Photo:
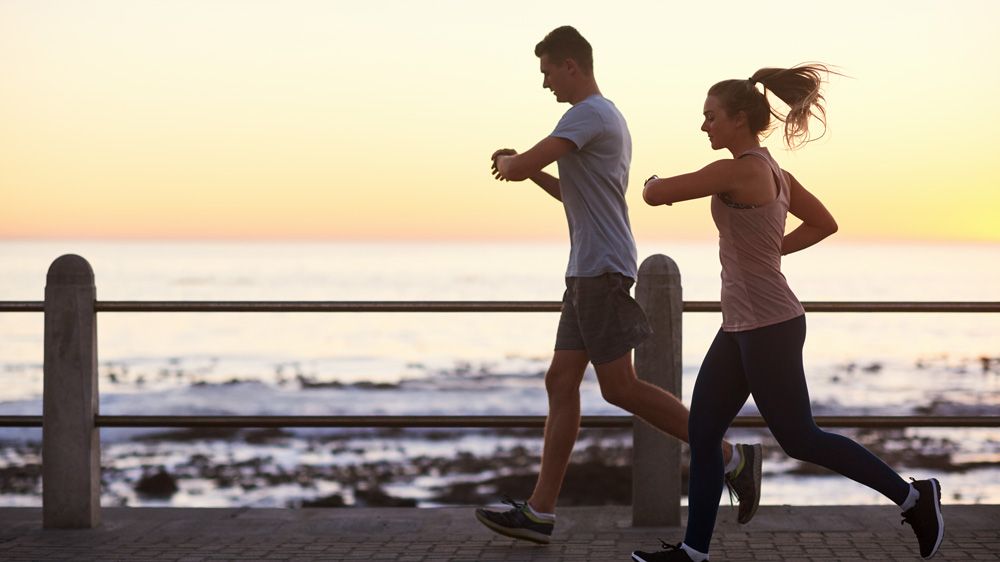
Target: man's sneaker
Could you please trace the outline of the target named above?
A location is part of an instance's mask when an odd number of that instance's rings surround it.
[[[501,512],[478,508],[475,512],[476,518],[483,524],[492,530],[504,536],[526,540],[541,544],[549,544],[555,521],[540,519],[532,513],[526,502],[522,503],[503,497],[502,502],[511,505],[513,509]]]
[[[676,545],[670,545],[661,540],[662,547],[664,550],[656,552],[650,552],[636,551],[632,552],[632,560],[636,562],[691,562],[692,560],[685,551],[680,548],[680,544]]]
[[[731,502],[734,496],[739,503],[737,520],[741,524],[746,524],[752,519],[758,508],[760,499],[762,472],[762,445],[734,444],[733,448],[738,448],[742,457],[741,466],[731,473],[725,474],[725,482],[729,490]]]
[[[944,531],[944,524],[941,511],[939,482],[932,478],[927,480],[914,480],[912,484],[920,494],[915,506],[901,514],[903,518],[902,523],[907,523],[911,525],[918,541],[921,556],[925,559],[931,558],[938,550],[943,539]]]

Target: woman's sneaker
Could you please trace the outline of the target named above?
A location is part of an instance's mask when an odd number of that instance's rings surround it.
[[[483,508],[477,508],[475,512],[476,518],[483,524],[492,530],[502,535],[512,538],[526,540],[541,544],[549,544],[554,527],[554,520],[547,520],[537,517],[528,506],[526,502],[516,502],[505,496],[501,501],[512,506],[512,509],[505,511],[494,511]]]
[[[680,548],[680,544],[676,545],[670,545],[661,540],[663,550],[656,552],[633,551],[632,555],[632,560],[636,562],[691,562],[692,560],[685,551]]]
[[[902,523],[910,524],[917,538],[922,558],[928,559],[935,555],[942,543],[944,532],[944,524],[941,511],[940,496],[941,495],[939,482],[932,478],[927,480],[914,480],[912,484],[920,494],[915,506],[902,513]]]
[[[758,444],[734,444],[733,447],[738,448],[742,457],[741,466],[732,472],[725,474],[725,482],[729,490],[731,501],[734,496],[739,503],[737,520],[741,524],[746,524],[752,519],[758,509],[761,492],[762,468],[762,446]]]

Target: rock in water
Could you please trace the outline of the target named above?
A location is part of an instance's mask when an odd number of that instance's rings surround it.
[[[138,482],[135,487],[136,492],[143,496],[155,498],[169,498],[179,490],[176,479],[162,468],[153,475],[144,475]]]

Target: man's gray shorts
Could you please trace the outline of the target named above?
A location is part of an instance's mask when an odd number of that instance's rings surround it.
[[[634,280],[619,273],[607,273],[597,277],[567,277],[562,309],[556,337],[555,350],[584,350],[594,365],[610,362],[621,357],[632,350],[652,333],[644,312],[629,293]]]

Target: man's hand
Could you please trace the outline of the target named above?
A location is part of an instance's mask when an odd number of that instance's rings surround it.
[[[499,160],[503,157],[509,157],[517,154],[516,150],[508,148],[503,148],[495,151],[491,157],[492,165],[492,174],[497,180],[504,181],[510,181],[503,173],[500,168],[500,164]]]

